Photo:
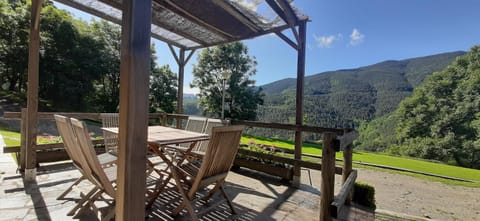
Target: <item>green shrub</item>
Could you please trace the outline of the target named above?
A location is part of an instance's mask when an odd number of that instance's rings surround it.
[[[374,210],[376,209],[375,198],[375,191],[374,187],[368,184],[359,182],[356,182],[354,186],[353,198],[353,202],[354,202],[360,205],[365,206]]]

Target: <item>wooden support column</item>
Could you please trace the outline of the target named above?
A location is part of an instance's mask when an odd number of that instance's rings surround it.
[[[118,163],[116,202],[116,206],[115,210],[116,220],[124,220],[133,221],[145,219],[146,161],[147,134],[148,120],[148,95],[150,68],[150,46],[151,16],[152,4],[151,0],[124,0],[122,4],[123,8],[122,23],[121,54],[120,81],[119,138]]]
[[[353,145],[351,144],[347,146],[346,146],[343,151],[343,161],[342,180],[342,184],[345,184],[352,170],[352,155]],[[345,204],[349,205],[351,201],[351,196],[352,198],[351,192],[347,197],[345,201]]]
[[[306,45],[306,21],[302,21],[299,26],[299,30],[300,38],[301,42],[298,42],[297,72],[296,98],[296,125],[299,126],[303,125],[303,110],[304,88],[305,67]],[[294,158],[297,160],[301,160],[302,152],[302,132],[297,130],[295,133],[295,143]],[[294,169],[293,185],[298,186],[301,181],[301,166],[295,166]]]
[[[322,163],[321,174],[322,178],[321,187],[320,212],[320,221],[330,221],[331,217],[330,206],[333,201],[334,197],[335,170],[335,155],[336,153],[334,145],[334,141],[336,137],[334,133],[324,133],[323,137],[322,158]]]
[[[179,58],[178,65],[179,67],[178,72],[179,70],[178,77],[178,85],[177,104],[177,112],[178,114],[182,114],[183,112],[183,93],[184,81],[184,77],[185,59],[185,51],[184,49],[180,49],[179,54]]]
[[[26,142],[25,165],[25,181],[35,181],[36,173],[36,155],[35,148],[36,144],[37,126],[38,99],[39,77],[39,57],[40,37],[39,30],[40,14],[42,6],[42,0],[32,0],[31,11],[31,18],[29,38],[29,47],[28,70],[27,102],[26,125],[26,134],[25,138]]]
[[[21,130],[20,148],[19,167],[21,172],[23,172],[25,171],[26,163],[26,140],[27,130],[26,126],[27,122],[26,115],[27,117],[27,110],[26,108],[22,108],[21,111]]]

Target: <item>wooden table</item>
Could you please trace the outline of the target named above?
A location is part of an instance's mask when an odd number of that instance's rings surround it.
[[[165,171],[168,171],[170,167],[173,163],[179,163],[184,162],[185,158],[176,159],[176,157],[173,152],[177,151],[181,151],[184,156],[189,154],[198,142],[208,140],[210,135],[201,133],[193,132],[184,130],[161,126],[149,126],[148,129],[148,138],[147,136],[148,148],[149,150],[162,158],[162,160],[166,162],[168,166]],[[151,206],[160,193],[165,187],[172,178],[171,172],[168,176],[163,182],[163,184],[158,187],[154,197],[149,201],[147,208],[151,207]],[[111,133],[118,134],[118,127],[113,127],[111,128],[101,128],[105,131]],[[184,143],[190,143],[190,146],[187,148],[176,147],[175,145],[181,144]]]

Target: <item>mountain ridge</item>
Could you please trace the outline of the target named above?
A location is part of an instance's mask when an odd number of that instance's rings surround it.
[[[402,99],[411,95],[415,87],[422,83],[425,78],[435,72],[440,71],[450,64],[457,57],[467,52],[461,51],[450,52],[399,60],[388,60],[369,65],[351,69],[342,69],[334,71],[328,71],[312,75],[306,76],[304,90],[304,103],[305,123],[309,125],[332,127],[352,127],[362,120],[370,120],[384,115],[394,110]],[[265,102],[258,112],[258,120],[270,122],[289,123],[294,123],[296,78],[286,78],[260,86],[265,94]]]

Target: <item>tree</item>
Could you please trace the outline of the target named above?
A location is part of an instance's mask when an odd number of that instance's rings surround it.
[[[480,129],[479,124],[480,118],[480,46],[474,46],[469,53],[459,58],[445,69],[432,75],[418,88],[414,91],[413,96],[402,101],[396,113],[398,120],[396,130],[401,152],[408,155],[444,161],[452,161],[459,165],[478,168],[480,167],[478,156],[480,152]]]
[[[222,108],[223,81],[225,80],[226,84],[225,89],[225,117],[234,119],[253,120],[256,118],[256,111],[259,104],[263,104],[263,94],[261,88],[254,87],[255,81],[250,78],[255,75],[256,71],[255,67],[257,63],[255,59],[249,56],[247,46],[240,42],[236,42],[210,48],[204,49],[198,57],[198,64],[194,65],[193,72],[194,78],[191,87],[197,87],[201,90],[198,95],[199,99],[199,105],[203,113],[208,116],[220,117]],[[231,73],[230,79],[224,79],[221,74],[225,72]]]
[[[177,79],[174,73],[170,69],[169,65],[165,65],[165,66],[153,68],[152,73],[150,77],[150,98],[149,96],[150,104],[150,112],[159,112],[174,113],[176,106],[175,106],[177,99]]]
[[[0,87],[7,89],[12,92],[20,92],[25,90],[26,86],[26,79],[28,51],[28,31],[30,14],[26,4],[21,2],[10,2],[6,0],[0,0],[0,80],[1,84]]]
[[[97,68],[101,70],[102,76],[101,78],[94,82],[95,90],[89,97],[89,103],[94,104],[90,111],[99,112],[118,112],[119,98],[120,70],[120,43],[121,31],[119,26],[105,21],[100,21],[91,23],[90,27],[93,37],[102,44],[100,51],[101,55],[100,58],[102,61]]]

